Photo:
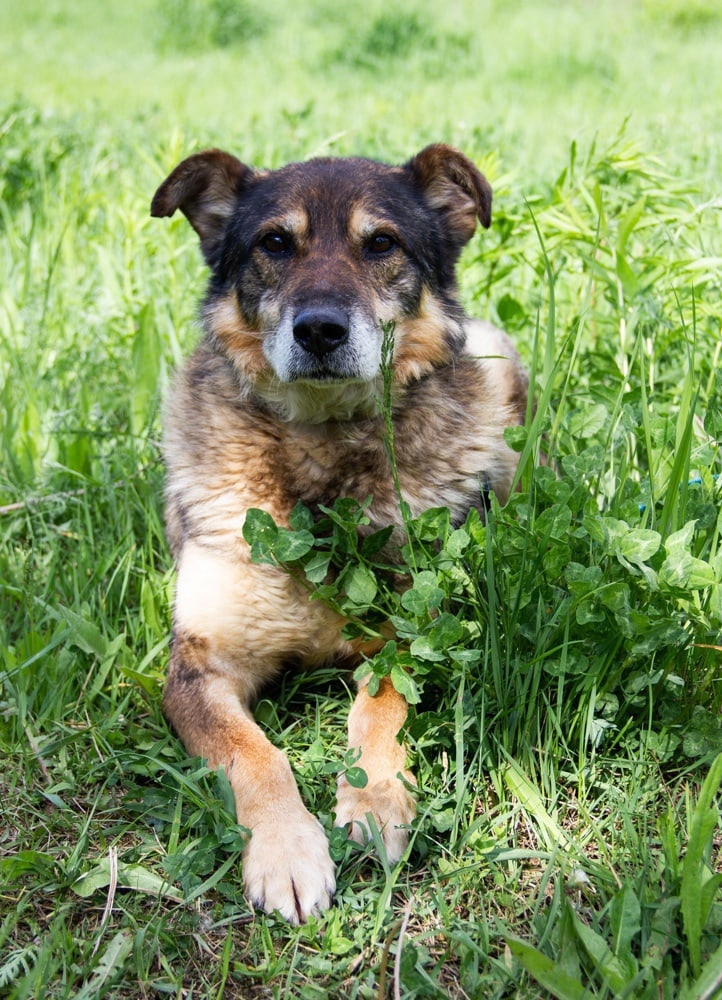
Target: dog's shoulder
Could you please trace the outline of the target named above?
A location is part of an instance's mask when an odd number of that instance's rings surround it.
[[[523,423],[526,415],[528,387],[528,375],[517,350],[509,336],[490,322],[477,319],[468,319],[465,325],[466,341],[461,358],[484,376],[483,404],[504,407],[509,424]]]
[[[202,461],[214,439],[225,444],[227,438],[243,437],[245,431],[253,424],[257,433],[260,423],[249,410],[247,388],[231,361],[215,347],[211,338],[206,336],[174,376],[166,402],[164,416],[166,451],[171,467],[175,457],[186,456],[189,461]]]
[[[517,350],[508,335],[488,321],[466,318],[463,326],[465,340],[451,361],[433,370],[425,377],[408,385],[397,417],[404,423],[424,423],[428,420],[459,422],[470,428],[481,423],[502,428],[525,420],[528,378]]]

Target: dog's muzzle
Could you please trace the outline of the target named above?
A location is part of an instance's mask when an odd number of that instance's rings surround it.
[[[317,358],[321,359],[349,340],[350,323],[348,314],[339,308],[331,306],[314,306],[302,309],[295,317],[293,325],[293,337],[298,345]]]

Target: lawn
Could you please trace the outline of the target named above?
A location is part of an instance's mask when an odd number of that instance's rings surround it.
[[[722,383],[721,9],[711,0],[625,2],[453,0],[436,10],[420,1],[262,4],[257,0],[128,0],[103,6],[84,0],[29,0],[0,8],[0,726],[0,996],[14,998],[630,997],[711,998],[722,994],[722,838],[718,805],[722,776]],[[367,630],[392,616],[399,638],[368,666],[410,686],[407,738],[421,791],[408,859],[393,869],[334,834],[339,889],[333,909],[299,929],[248,908],[238,875],[243,842],[225,778],[186,756],[160,711],[174,581],[163,532],[159,410],[168,377],[199,336],[194,313],[206,277],[194,235],[183,219],[151,220],[148,206],[156,186],[184,155],[213,144],[268,167],[322,153],[367,155],[400,162],[431,141],[450,141],[476,160],[494,187],[494,221],[464,253],[459,275],[465,305],[509,329],[533,375],[537,411],[510,439],[519,450],[521,489],[507,505],[452,532],[441,510],[411,524],[405,564],[414,585],[401,597],[388,590],[373,557],[354,544],[360,511],[343,504],[293,570],[302,573],[322,552],[349,569],[326,597]],[[285,677],[256,712],[272,741],[287,748],[306,802],[330,831],[336,775],[347,767],[344,726],[353,678],[329,670]]]

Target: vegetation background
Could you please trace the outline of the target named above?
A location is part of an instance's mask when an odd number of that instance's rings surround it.
[[[722,608],[720,281],[722,10],[716,0],[450,0],[446,3],[308,0],[112,0],[0,0],[0,749],[0,995],[14,998],[117,997],[714,997],[722,992],[722,906],[719,895]],[[402,162],[429,141],[449,141],[476,159],[495,187],[494,228],[472,241],[459,276],[467,308],[507,326],[534,373],[538,415],[514,441],[521,451],[523,488],[506,509],[452,533],[438,511],[419,522],[408,554],[415,584],[402,601],[385,591],[372,556],[353,547],[355,511],[343,508],[316,547],[351,568],[332,598],[367,626],[391,613],[408,645],[372,664],[378,674],[411,660],[417,699],[407,732],[422,793],[409,860],[393,871],[335,835],[339,893],[333,910],[300,929],[250,910],[239,889],[241,838],[223,780],[185,756],[159,712],[173,576],[162,532],[158,405],[170,372],[196,340],[195,309],[205,278],[194,236],[184,221],[149,219],[154,188],[183,155],[213,144],[266,167],[319,154],[357,153]],[[303,679],[290,675],[258,712],[273,739],[287,745],[306,800],[330,829],[335,774],[345,766],[343,728],[350,680],[321,671]],[[540,434],[559,474],[533,467]]]

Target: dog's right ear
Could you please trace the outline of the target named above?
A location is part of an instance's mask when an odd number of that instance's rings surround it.
[[[255,172],[230,154],[216,149],[212,149],[191,156],[181,162],[158,188],[151,203],[151,215],[155,217],[172,216],[178,208],[183,212],[200,238],[201,247],[208,263],[212,263],[221,243],[226,224],[234,209],[239,195]]]

